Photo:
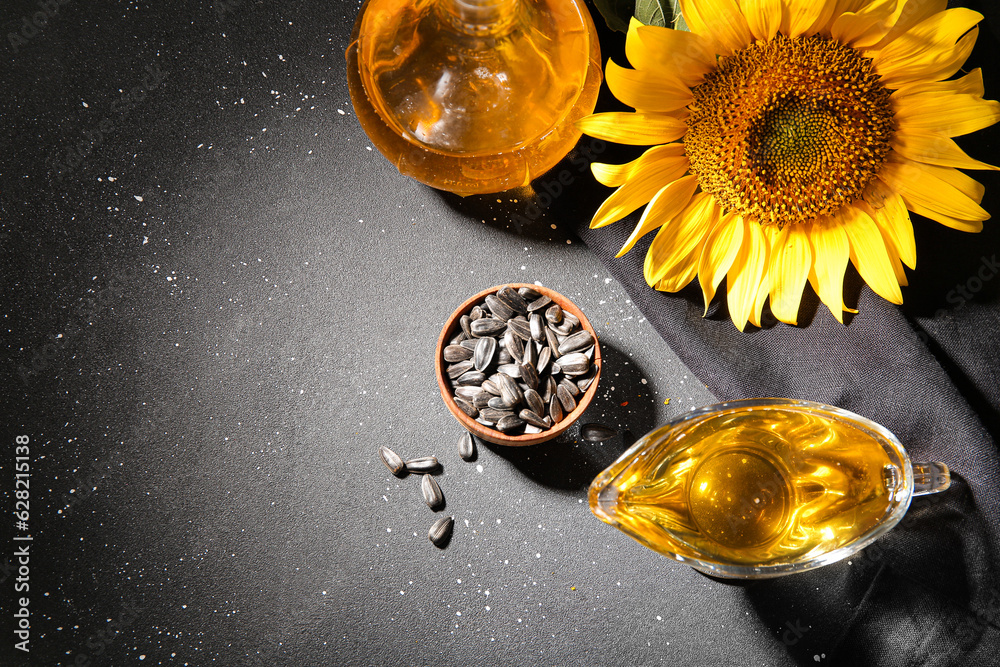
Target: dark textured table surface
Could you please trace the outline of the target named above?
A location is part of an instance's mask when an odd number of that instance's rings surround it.
[[[8,0],[0,9],[4,38],[0,202],[4,346],[2,484],[5,511],[14,507],[15,438],[28,436],[30,468],[30,591],[14,594],[18,542],[8,520],[3,527],[0,664],[67,665],[655,665],[774,665],[826,663],[833,640],[796,601],[781,603],[780,590],[721,584],[645,549],[591,516],[585,496],[590,479],[624,450],[624,435],[602,444],[583,443],[574,428],[563,441],[526,449],[482,448],[472,463],[457,457],[458,424],[442,405],[433,374],[433,348],[441,326],[457,303],[492,284],[538,281],[567,295],[588,314],[600,337],[606,362],[598,396],[585,418],[638,434],[716,396],[679,360],[615,278],[574,233],[602,196],[587,173],[572,169],[564,194],[537,217],[528,191],[459,200],[403,178],[373,149],[354,116],[346,85],[344,53],[358,3],[253,0],[87,3]],[[444,465],[439,478],[456,530],[446,549],[435,549],[426,538],[435,515],[423,504],[416,479],[392,477],[376,455],[383,443],[407,457],[436,454]],[[15,599],[30,597],[30,659],[15,648]],[[855,566],[845,564],[809,582],[818,601]],[[45,4],[57,6],[42,28],[23,32],[23,21]]]

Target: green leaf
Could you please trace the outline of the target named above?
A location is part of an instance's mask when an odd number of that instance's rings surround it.
[[[642,24],[663,27],[668,25],[668,20],[671,15],[671,10],[669,6],[669,0],[635,0],[635,16]]]
[[[604,18],[608,26],[613,30],[623,32],[627,32],[630,17],[632,16],[635,8],[635,0],[593,0],[594,4]]]
[[[682,15],[680,7],[679,0],[670,0],[672,12],[673,28],[679,30],[688,31],[689,29]]]

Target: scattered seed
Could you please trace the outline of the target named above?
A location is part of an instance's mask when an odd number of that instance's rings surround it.
[[[392,450],[385,446],[379,446],[379,453],[381,458],[384,463],[395,476],[402,476],[406,469],[405,464],[401,458]]]
[[[475,455],[475,448],[473,443],[472,434],[466,431],[458,438],[458,453],[462,459],[468,461],[473,459]]]
[[[433,523],[430,528],[428,534],[429,540],[437,547],[442,548],[447,543],[452,531],[454,522],[453,517],[442,517]]]
[[[407,460],[405,464],[407,470],[412,473],[428,473],[437,470],[440,466],[438,459],[432,455],[427,457],[421,457]]]
[[[602,424],[594,423],[588,423],[581,426],[580,431],[580,435],[583,440],[594,443],[606,441],[615,436],[617,432],[613,429]]]
[[[421,481],[421,490],[425,503],[432,509],[437,509],[444,503],[444,497],[440,487],[434,478],[428,474],[424,474]]]

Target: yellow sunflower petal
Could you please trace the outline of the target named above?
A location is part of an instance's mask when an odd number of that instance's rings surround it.
[[[901,130],[932,131],[951,137],[960,136],[986,128],[1000,121],[1000,102],[983,99],[977,96],[964,94],[943,95],[938,93],[922,93],[894,99],[895,119]]]
[[[672,76],[682,85],[690,87],[702,82],[706,74],[715,69],[717,63],[714,52],[709,41],[695,33],[656,26],[645,26],[633,18],[630,23],[626,41],[626,57],[634,68],[641,70],[656,70]]]
[[[665,277],[677,263],[696,249],[708,233],[716,224],[720,216],[720,211],[713,198],[706,193],[699,193],[691,198],[684,210],[663,225],[651,244],[644,261],[644,275],[649,285],[653,286]]]
[[[904,200],[900,195],[891,191],[880,179],[874,179],[865,194],[866,199],[872,207],[872,216],[876,223],[891,240],[902,262],[913,270],[916,266],[916,250],[915,237],[912,222]]]
[[[698,277],[703,293],[706,314],[720,282],[727,273],[735,260],[742,246],[744,230],[743,218],[734,213],[729,213],[722,217],[706,237],[699,259]]]
[[[622,67],[609,60],[605,72],[608,87],[615,97],[623,103],[640,111],[655,112],[667,112],[677,110],[690,104],[694,99],[690,89],[668,76],[661,75],[649,70],[635,70]]]
[[[911,130],[901,128],[895,132],[890,143],[893,149],[901,155],[913,161],[934,165],[966,169],[996,170],[1000,168],[975,159],[966,154],[954,141],[946,136],[932,132]]]
[[[647,150],[638,158],[627,163],[618,165],[603,163],[591,163],[591,170],[596,180],[602,184],[611,187],[617,187],[622,185],[635,173],[649,165],[673,158],[683,157],[685,153],[684,145],[679,143],[653,147]]]
[[[947,7],[947,0],[901,0],[902,9],[894,26],[874,48],[879,48],[893,41],[900,35],[929,17],[935,14],[945,11]]]
[[[989,219],[989,214],[971,197],[954,184],[941,178],[944,169],[907,161],[903,162],[887,161],[880,172],[879,177],[893,190],[902,196],[908,208],[914,212],[954,228],[967,231],[981,231],[983,221]]]
[[[793,325],[797,324],[797,316],[803,290],[812,262],[812,250],[803,225],[787,225],[776,237],[773,244],[769,271],[771,280],[770,291],[771,311],[778,320]]]
[[[920,81],[912,82],[893,92],[891,96],[894,102],[903,97],[924,93],[955,94],[973,95],[982,98],[985,93],[983,78],[981,68],[976,68],[960,78],[946,81]]]
[[[679,291],[688,285],[694,278],[697,274],[698,262],[698,253],[696,247],[685,257],[674,264],[662,277],[656,284],[655,288],[660,291],[671,292],[675,292]]]
[[[589,115],[576,123],[577,128],[587,135],[600,139],[630,145],[652,145],[669,143],[682,137],[687,129],[686,123],[678,118],[656,113],[607,112]]]
[[[774,37],[781,26],[783,7],[783,0],[740,0],[739,5],[745,17],[752,36],[761,40],[769,40]]]
[[[781,32],[790,37],[796,37],[810,34],[820,31],[825,31],[837,8],[834,2],[816,2],[812,0],[786,0],[785,7],[782,17]]]
[[[749,322],[757,327],[761,327],[762,323],[761,319],[765,303],[768,299],[772,280],[770,270],[771,263],[770,258],[773,251],[775,241],[780,231],[776,226],[770,225],[760,227],[765,238],[766,250],[768,259],[765,263],[763,274],[760,280],[752,311],[749,317]]]
[[[874,221],[869,215],[858,207],[848,205],[843,207],[837,212],[837,216],[841,221],[850,243],[850,259],[866,283],[879,295],[889,301],[898,305],[902,303],[901,291],[881,233]]]
[[[674,181],[657,192],[645,209],[638,223],[629,238],[615,257],[621,257],[629,251],[641,237],[671,220],[685,209],[690,202],[698,186],[697,176],[689,175]]]
[[[727,54],[745,48],[753,41],[745,18],[734,0],[680,0],[681,13],[692,32],[699,34],[716,42],[719,47],[718,53]]]
[[[821,301],[826,305],[837,320],[843,324],[843,311],[857,312],[845,305],[843,299],[843,287],[844,275],[849,259],[850,249],[847,235],[839,221],[825,216],[805,224],[812,247],[813,265],[810,271],[809,279]]]
[[[624,217],[650,201],[660,189],[679,178],[688,170],[689,164],[686,157],[668,157],[651,163],[638,170],[621,186],[604,201],[595,214],[590,225],[592,229],[605,226]]]
[[[903,8],[903,4],[893,0],[876,0],[854,12],[845,13],[834,19],[831,29],[831,37],[839,42],[858,48],[870,47],[879,42],[890,30],[897,21],[899,15]]]
[[[731,318],[738,330],[743,331],[754,310],[756,299],[767,263],[769,248],[759,223],[752,221],[742,220],[743,228],[743,238],[740,249],[727,274],[727,301]]]
[[[911,81],[918,80],[938,81],[952,76],[968,58],[978,36],[978,28],[975,24],[982,19],[982,14],[963,8],[954,8],[930,17],[873,54],[873,64],[881,76],[883,84],[890,88],[897,88]]]

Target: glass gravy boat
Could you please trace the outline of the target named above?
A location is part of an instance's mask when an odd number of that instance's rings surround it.
[[[896,525],[908,509],[912,497],[942,491],[950,486],[949,468],[940,462],[912,463],[899,440],[881,425],[842,409],[810,401],[771,398],[739,400],[695,409],[644,436],[592,482],[588,494],[592,513],[655,551],[716,577],[753,579],[774,577],[812,569],[844,559],[857,552]]]

